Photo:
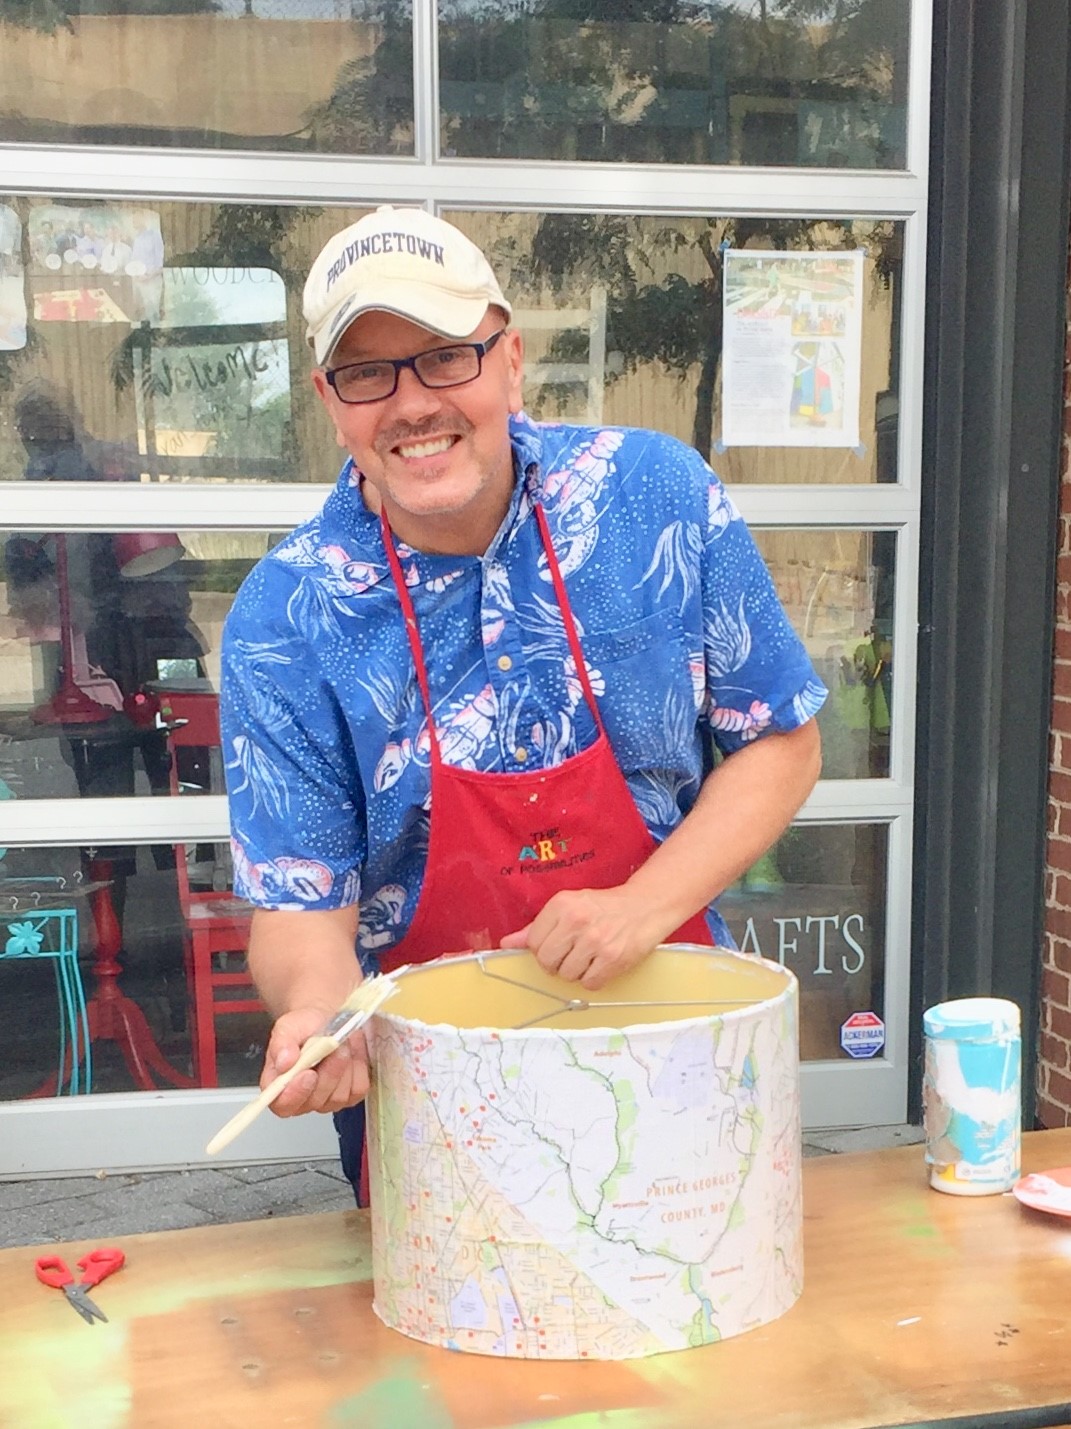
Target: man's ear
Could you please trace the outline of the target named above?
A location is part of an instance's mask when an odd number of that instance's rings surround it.
[[[327,412],[335,429],[337,446],[346,450],[347,445],[344,437],[335,418],[334,400],[334,394],[322,368],[314,368],[311,373],[312,384]]]
[[[502,340],[506,345],[506,359],[507,363],[509,410],[511,414],[517,415],[523,411],[523,362],[524,358],[523,339],[517,330],[511,328],[506,330]]]
[[[311,370],[311,382],[321,400],[329,407],[329,400],[330,388],[323,368],[316,367]]]

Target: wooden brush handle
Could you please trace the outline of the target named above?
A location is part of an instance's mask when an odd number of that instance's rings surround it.
[[[295,1064],[272,1080],[256,1099],[238,1112],[209,1142],[206,1148],[207,1155],[213,1155],[226,1147],[266,1109],[272,1104],[290,1082],[301,1072],[317,1065],[336,1049],[338,1044],[332,1038],[318,1035],[309,1039],[303,1046]]]

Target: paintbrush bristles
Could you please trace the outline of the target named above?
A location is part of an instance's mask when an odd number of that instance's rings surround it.
[[[394,979],[395,975],[376,974],[358,983],[341,1005],[340,1012],[354,1012],[364,1010],[374,1012],[386,998],[392,995],[397,989]]]
[[[374,998],[380,984],[385,983],[386,979],[381,975],[375,975],[358,983],[340,1006],[340,1011],[357,1011],[363,1008],[370,997]]]

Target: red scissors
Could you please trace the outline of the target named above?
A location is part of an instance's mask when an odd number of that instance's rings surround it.
[[[98,1248],[88,1253],[76,1263],[84,1275],[78,1283],[65,1262],[58,1256],[41,1257],[35,1261],[36,1277],[47,1286],[63,1289],[69,1302],[88,1324],[96,1320],[107,1321],[107,1318],[86,1292],[122,1267],[126,1261],[124,1251],[113,1248]]]

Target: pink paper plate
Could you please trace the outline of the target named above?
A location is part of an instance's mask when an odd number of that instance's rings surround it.
[[[1012,1194],[1023,1204],[1034,1209],[1064,1217],[1071,1217],[1071,1166],[1029,1174],[1021,1178],[1012,1188]]]

